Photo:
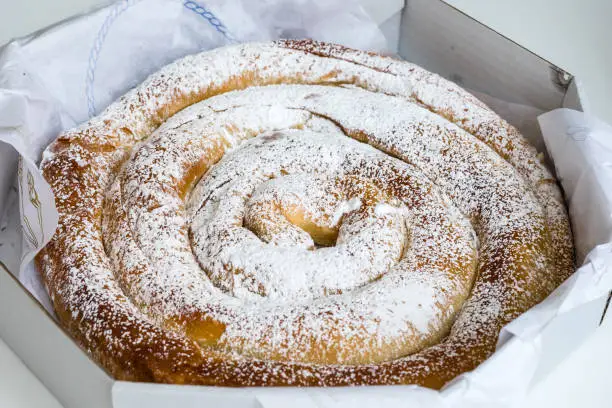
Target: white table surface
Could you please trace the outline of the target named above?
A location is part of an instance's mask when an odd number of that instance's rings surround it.
[[[511,1],[447,0],[452,4],[559,66],[578,76],[586,92],[589,103],[588,111],[612,123],[612,0],[517,0]],[[531,391],[523,407],[528,408],[545,407],[566,408],[573,407],[600,408],[612,406],[612,320],[610,316],[602,327],[552,373]],[[32,0],[20,2],[8,0],[0,0],[0,45],[12,37],[23,35],[70,15],[104,2],[99,0],[59,0],[51,2],[44,0]],[[62,407],[0,338],[0,407],[13,408],[60,408]]]

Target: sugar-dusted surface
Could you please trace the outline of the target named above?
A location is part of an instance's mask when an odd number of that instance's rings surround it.
[[[458,299],[466,299],[474,275],[475,249],[472,229],[457,210],[449,211],[440,193],[411,166],[389,159],[375,149],[346,137],[305,131],[273,129],[231,151],[205,175],[190,197],[186,219],[174,180],[182,180],[194,165],[188,158],[204,157],[200,150],[229,123],[237,136],[263,129],[254,117],[266,117],[270,109],[280,116],[281,110],[253,105],[226,109],[190,122],[188,129],[163,127],[143,145],[116,181],[127,188],[113,193],[106,214],[113,214],[104,225],[110,255],[130,291],[142,303],[154,307],[149,313],[169,319],[195,310],[205,318],[223,323],[224,331],[215,346],[266,359],[336,363],[374,362],[408,354],[446,333],[457,311]],[[309,234],[290,223],[291,214],[306,214],[304,218],[331,229],[331,220],[342,204],[357,199],[364,204],[343,217],[335,246],[313,250]],[[268,222],[268,229],[284,235],[276,242],[265,242],[251,230],[258,221]],[[396,199],[391,194],[397,189],[384,174],[393,171],[400,175],[403,189]],[[376,205],[387,202],[395,204],[398,211],[375,214]],[[408,213],[402,202],[410,204],[413,219],[409,223],[401,209]],[[286,206],[285,214],[275,220],[270,215]],[[259,213],[251,208],[263,204],[271,206]],[[364,167],[364,162],[375,163],[381,169]],[[175,116],[190,115],[197,105]],[[297,110],[286,110],[290,118]],[[211,281],[202,275],[198,263]],[[256,212],[248,218],[249,209]]]
[[[323,385],[415,383],[436,387],[478,364],[493,350],[500,327],[542,299],[572,271],[572,251],[567,219],[556,186],[534,151],[515,130],[465,91],[408,63],[319,43],[293,41],[235,46],[185,58],[161,70],[86,125],[63,135],[50,147],[43,169],[57,196],[60,231],[38,259],[60,319],[91,354],[118,378],[226,385]],[[341,272],[353,273],[342,277],[316,267],[328,253],[338,253],[360,239],[377,243]],[[338,232],[337,246],[312,250],[313,241],[286,223],[297,207],[302,221]],[[306,258],[293,269],[314,279],[296,281],[286,270],[285,250]],[[480,242],[478,275],[468,300],[470,259],[476,241]],[[341,180],[366,180],[357,190]],[[206,101],[170,117],[183,107],[217,95]],[[362,363],[357,365],[328,365],[321,362]],[[236,221],[230,229],[218,220]],[[273,254],[258,258],[264,248]],[[307,180],[304,174],[322,173]],[[461,238],[465,246],[450,243]]]

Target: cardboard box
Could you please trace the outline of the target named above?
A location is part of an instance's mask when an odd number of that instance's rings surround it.
[[[440,0],[409,0],[402,11],[400,2],[396,2],[397,11],[386,14],[382,27],[385,34],[397,48],[400,56],[446,77],[475,92],[495,107],[495,100],[503,100],[545,111],[564,106],[581,111],[584,99],[577,82],[572,75],[529,51]],[[253,398],[248,389],[233,393],[222,387],[199,387],[133,383],[114,380],[85,354],[8,270],[0,264],[0,336],[23,360],[42,382],[67,408],[124,408],[145,405],[150,408],[174,406],[188,407],[203,406],[274,406],[279,399],[291,392],[291,388],[257,390],[259,397]],[[604,317],[608,299],[604,297],[555,319],[546,329],[543,341],[544,355],[533,382],[540,380],[596,329]],[[365,387],[358,392],[364,397],[380,395],[381,388],[389,395],[395,394],[398,387]],[[537,132],[534,115],[532,123],[513,123],[527,134]],[[312,406],[313,399],[295,399],[294,406]],[[0,179],[0,193],[5,194],[10,175],[4,175],[4,182]],[[336,388],[330,392],[338,396],[356,389]]]

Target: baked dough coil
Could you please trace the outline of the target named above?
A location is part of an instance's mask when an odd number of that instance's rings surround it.
[[[407,62],[312,41],[282,41],[274,43],[237,45],[183,58],[159,71],[86,124],[63,133],[48,148],[41,167],[55,194],[61,222],[53,239],[36,259],[60,320],[79,344],[117,379],[230,386],[419,384],[437,389],[456,376],[477,366],[493,352],[501,327],[543,299],[573,272],[573,249],[567,216],[556,182],[535,151],[519,133],[478,100],[454,84]]]

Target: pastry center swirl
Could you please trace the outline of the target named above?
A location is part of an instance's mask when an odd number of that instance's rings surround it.
[[[277,139],[270,143],[264,134],[230,154],[227,163],[224,159],[208,174],[216,183],[203,181],[194,192],[188,207],[188,214],[192,220],[191,229],[192,246],[202,268],[219,288],[236,297],[292,301],[343,293],[365,285],[380,278],[400,262],[408,243],[408,210],[402,202],[360,175],[342,174],[337,163],[329,162],[330,173],[294,156],[312,157],[316,149],[330,145],[336,137],[294,131],[284,135],[276,132]],[[302,146],[281,159],[274,154],[259,154],[258,150],[267,145],[271,152],[285,150],[298,143]]]

